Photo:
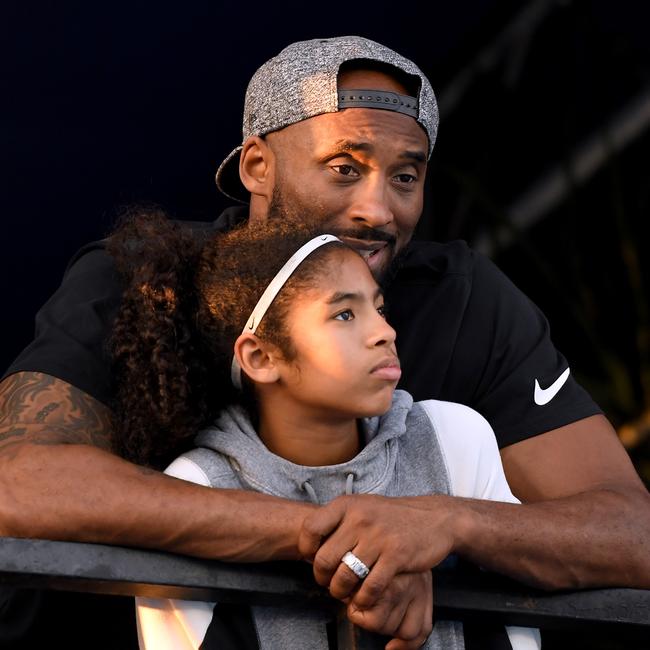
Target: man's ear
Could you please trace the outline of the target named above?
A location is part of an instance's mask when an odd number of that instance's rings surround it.
[[[277,363],[278,356],[276,347],[264,342],[253,333],[242,333],[237,339],[234,345],[234,354],[243,372],[254,382],[268,384],[276,382],[280,376],[279,369]]]
[[[271,198],[275,181],[275,156],[267,141],[259,136],[251,136],[244,142],[240,157],[239,171],[241,180],[243,184],[253,197],[257,196],[264,197],[268,203]]]

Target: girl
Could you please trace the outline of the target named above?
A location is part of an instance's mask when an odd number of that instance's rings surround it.
[[[202,429],[195,440],[196,448],[181,454],[166,470],[168,474],[211,487],[252,490],[320,505],[344,494],[376,494],[390,497],[444,494],[515,502],[506,483],[493,434],[481,416],[464,406],[432,400],[414,404],[409,394],[395,389],[400,376],[395,333],[386,320],[382,295],[362,256],[333,237],[304,225],[275,220],[253,228],[245,224],[227,233],[196,237],[155,215],[126,223],[111,240],[110,249],[127,284],[111,345],[119,380],[115,447],[127,458],[157,467],[185,448],[194,431]],[[249,629],[233,632],[222,609],[214,603],[139,599],[136,612],[142,649],[256,647],[263,649],[327,648],[327,615],[309,610],[255,607],[238,623]],[[438,621],[430,636],[431,606],[425,603],[426,623],[403,620],[389,648],[464,648],[462,624]],[[511,647],[524,649],[540,647],[536,631],[508,627]],[[351,552],[341,559],[359,580],[370,570]]]

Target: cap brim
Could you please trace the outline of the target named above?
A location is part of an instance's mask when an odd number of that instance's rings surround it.
[[[250,195],[241,182],[239,174],[239,163],[242,146],[240,145],[233,150],[224,160],[219,167],[216,173],[216,183],[218,188],[223,194],[236,201],[247,204],[250,200]]]

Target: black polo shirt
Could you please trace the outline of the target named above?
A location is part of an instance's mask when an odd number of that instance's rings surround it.
[[[411,242],[404,263],[387,292],[388,318],[398,332],[397,346],[403,369],[400,387],[411,392],[416,400],[433,398],[463,403],[479,411],[491,424],[502,447],[600,412],[599,408],[570,375],[563,384],[561,377],[569,365],[551,342],[548,322],[538,308],[485,257],[471,250],[463,241],[447,243]],[[100,241],[85,246],[72,258],[58,290],[37,313],[35,339],[10,366],[5,375],[21,371],[37,371],[58,377],[110,406],[112,390],[106,341],[120,302],[121,286],[111,258]],[[245,208],[229,208],[213,223],[187,223],[198,234],[231,227],[246,217]]]

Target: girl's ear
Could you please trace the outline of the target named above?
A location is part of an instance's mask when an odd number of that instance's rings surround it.
[[[249,333],[242,333],[237,339],[234,345],[234,354],[243,372],[254,382],[268,384],[276,382],[280,376],[279,369],[276,363],[275,347],[261,341],[255,334]]]
[[[257,197],[264,198],[267,202],[271,200],[275,179],[275,156],[268,143],[261,136],[251,136],[244,142],[240,156],[239,172],[242,183],[251,194],[251,198]]]

